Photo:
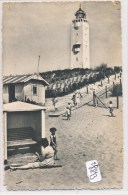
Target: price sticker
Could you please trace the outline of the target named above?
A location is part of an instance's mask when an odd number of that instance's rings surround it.
[[[89,181],[92,182],[96,182],[101,181],[102,177],[101,179],[101,175],[99,167],[97,160],[90,160],[92,161],[88,161],[86,162],[87,176],[89,177]]]

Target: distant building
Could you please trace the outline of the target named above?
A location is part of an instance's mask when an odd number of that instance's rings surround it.
[[[8,76],[4,76],[3,81],[3,103],[7,103],[12,102],[16,100],[23,101],[34,101],[39,104],[45,104],[45,86],[49,85],[40,75],[34,74],[32,75],[26,75]]]
[[[89,39],[89,25],[87,20],[86,19],[86,14],[80,7],[78,11],[75,13],[76,19],[74,20],[73,21],[71,29],[71,68],[90,68],[90,56]]]

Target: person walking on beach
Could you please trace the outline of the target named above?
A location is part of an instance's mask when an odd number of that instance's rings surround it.
[[[36,168],[52,166],[54,165],[54,151],[52,147],[50,146],[49,145],[47,138],[41,138],[39,142],[41,147],[41,150],[42,152],[40,156],[37,152],[36,154],[38,158],[39,159],[35,162],[32,162],[25,165],[19,166],[10,166],[10,169],[13,170],[23,170]]]
[[[58,101],[57,97],[53,97],[52,99],[53,109],[54,107],[54,112],[57,111],[56,103],[57,103]]]
[[[80,103],[80,99],[82,96],[80,92],[81,91],[76,91],[75,96],[75,101],[77,108]]]
[[[50,128],[51,135],[50,136],[50,146],[53,148],[54,152],[54,159],[57,160],[58,159],[57,156],[57,145],[56,134],[55,134],[57,130],[55,127],[51,127],[53,128]]]
[[[71,111],[69,107],[67,105],[66,110],[66,114],[65,114],[67,118],[67,120],[70,120],[71,115]]]
[[[76,104],[75,99],[75,95],[74,93],[71,100],[72,100],[75,107]]]
[[[98,100],[96,95],[94,91],[93,97],[94,99],[94,106],[97,107],[98,105]]]
[[[113,114],[114,108],[114,106],[111,100],[109,103],[109,110],[111,117],[114,117],[114,112]]]
[[[69,101],[67,107],[69,108],[70,112],[70,117],[71,115],[71,103]]]

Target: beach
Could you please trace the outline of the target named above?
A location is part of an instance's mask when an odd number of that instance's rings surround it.
[[[62,165],[62,167],[55,168],[49,169],[41,169],[19,170],[13,171],[7,170],[5,173],[5,184],[8,190],[30,190],[55,189],[122,189],[123,169],[123,127],[122,102],[122,98],[120,98],[120,109],[114,109],[115,117],[111,117],[108,109],[101,107],[95,107],[87,105],[81,107],[77,109],[72,112],[71,120],[67,122],[66,118],[61,116],[57,117],[49,117],[47,112],[46,115],[46,136],[49,140],[50,135],[49,128],[52,127],[56,127],[58,132],[56,132],[58,147],[58,156],[59,160],[55,161],[56,164]],[[90,183],[87,173],[85,163],[91,160],[96,160],[98,161],[102,179],[101,181],[94,183]],[[116,106],[116,98],[109,97],[105,100],[107,104],[111,99]],[[26,158],[26,162],[31,159]]]

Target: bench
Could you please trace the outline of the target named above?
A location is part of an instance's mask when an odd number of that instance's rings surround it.
[[[23,150],[27,149],[29,151],[32,147],[38,145],[36,144],[38,143],[33,140],[34,136],[34,131],[32,127],[24,127],[22,128],[13,128],[7,129],[7,143],[8,153],[17,153],[20,151],[18,150]]]
[[[10,141],[21,140],[28,139],[32,139],[34,135],[34,131],[32,127],[24,127],[22,128],[13,128],[7,129],[7,140]]]

